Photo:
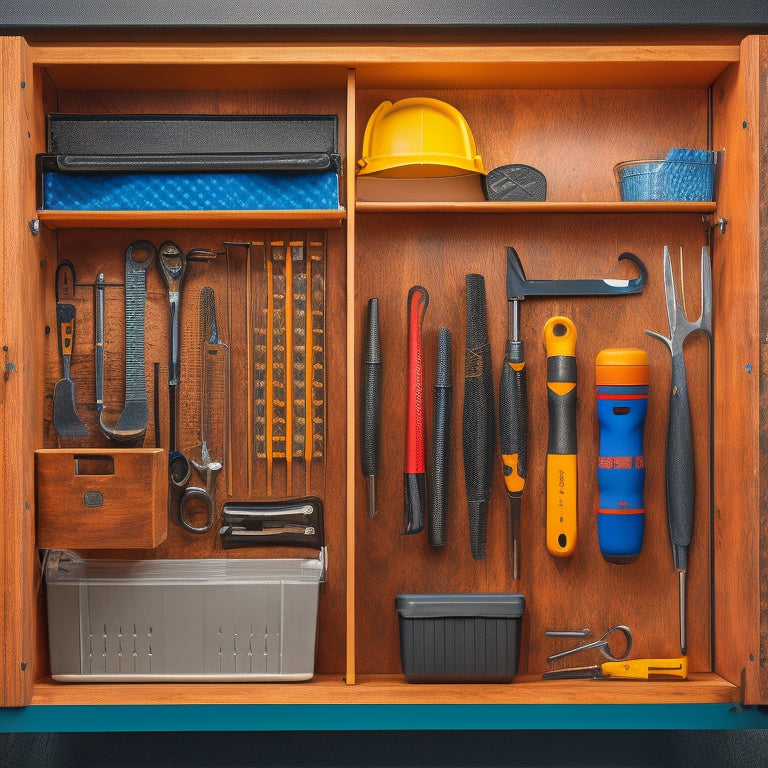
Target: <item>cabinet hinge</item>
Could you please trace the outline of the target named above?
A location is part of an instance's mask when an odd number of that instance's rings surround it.
[[[6,383],[9,379],[11,373],[17,372],[16,366],[9,358],[9,349],[7,345],[3,345],[2,349],[3,353],[3,378]]]
[[[705,229],[708,232],[718,227],[721,235],[725,235],[728,222],[727,218],[723,217],[718,217],[714,223],[709,215],[703,215],[702,219]]]

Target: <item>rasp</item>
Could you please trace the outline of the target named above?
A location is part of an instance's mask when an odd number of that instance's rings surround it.
[[[153,244],[147,241],[136,241],[129,246],[126,252],[125,283],[125,402],[123,411],[114,429],[102,427],[106,434],[117,442],[138,443],[143,440],[148,421],[148,410],[145,371],[145,331],[146,273],[152,266],[158,254]]]
[[[468,507],[471,554],[474,559],[484,559],[486,555],[487,520],[495,445],[494,398],[489,337],[488,335],[485,282],[483,276],[478,274],[467,274],[466,279],[466,340],[463,419],[463,447],[466,491]]]

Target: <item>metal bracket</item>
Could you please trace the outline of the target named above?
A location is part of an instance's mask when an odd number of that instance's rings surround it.
[[[727,218],[723,217],[718,217],[716,221],[713,224],[710,215],[702,215],[702,221],[707,231],[717,228],[720,230],[721,235],[725,235],[728,222]]]
[[[7,345],[3,345],[2,349],[4,358],[3,371],[3,379],[6,384],[8,382],[11,374],[17,372],[17,368],[13,362],[9,360],[9,349]],[[0,403],[4,403],[4,389],[0,389]]]

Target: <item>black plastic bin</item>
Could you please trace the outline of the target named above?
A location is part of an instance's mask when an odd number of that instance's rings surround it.
[[[495,593],[491,594],[466,593],[462,594],[405,594],[396,596],[396,608],[399,616],[402,671],[410,682],[511,682],[516,674],[519,660],[521,626],[525,603],[523,595]]]

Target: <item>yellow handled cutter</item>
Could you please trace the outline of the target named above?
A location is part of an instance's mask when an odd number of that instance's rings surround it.
[[[577,541],[577,470],[576,387],[577,383],[575,350],[577,334],[574,323],[566,317],[558,316],[549,319],[544,328],[544,337],[547,357],[547,390],[549,421],[549,430],[546,473],[547,503],[546,539],[548,551],[554,556],[563,557],[572,555]]]
[[[545,679],[593,679],[597,680],[612,679],[645,680],[655,677],[671,677],[686,680],[688,672],[688,658],[684,656],[679,658],[663,659],[641,659],[618,661],[610,661],[599,665],[558,670],[547,672],[541,676]]]

